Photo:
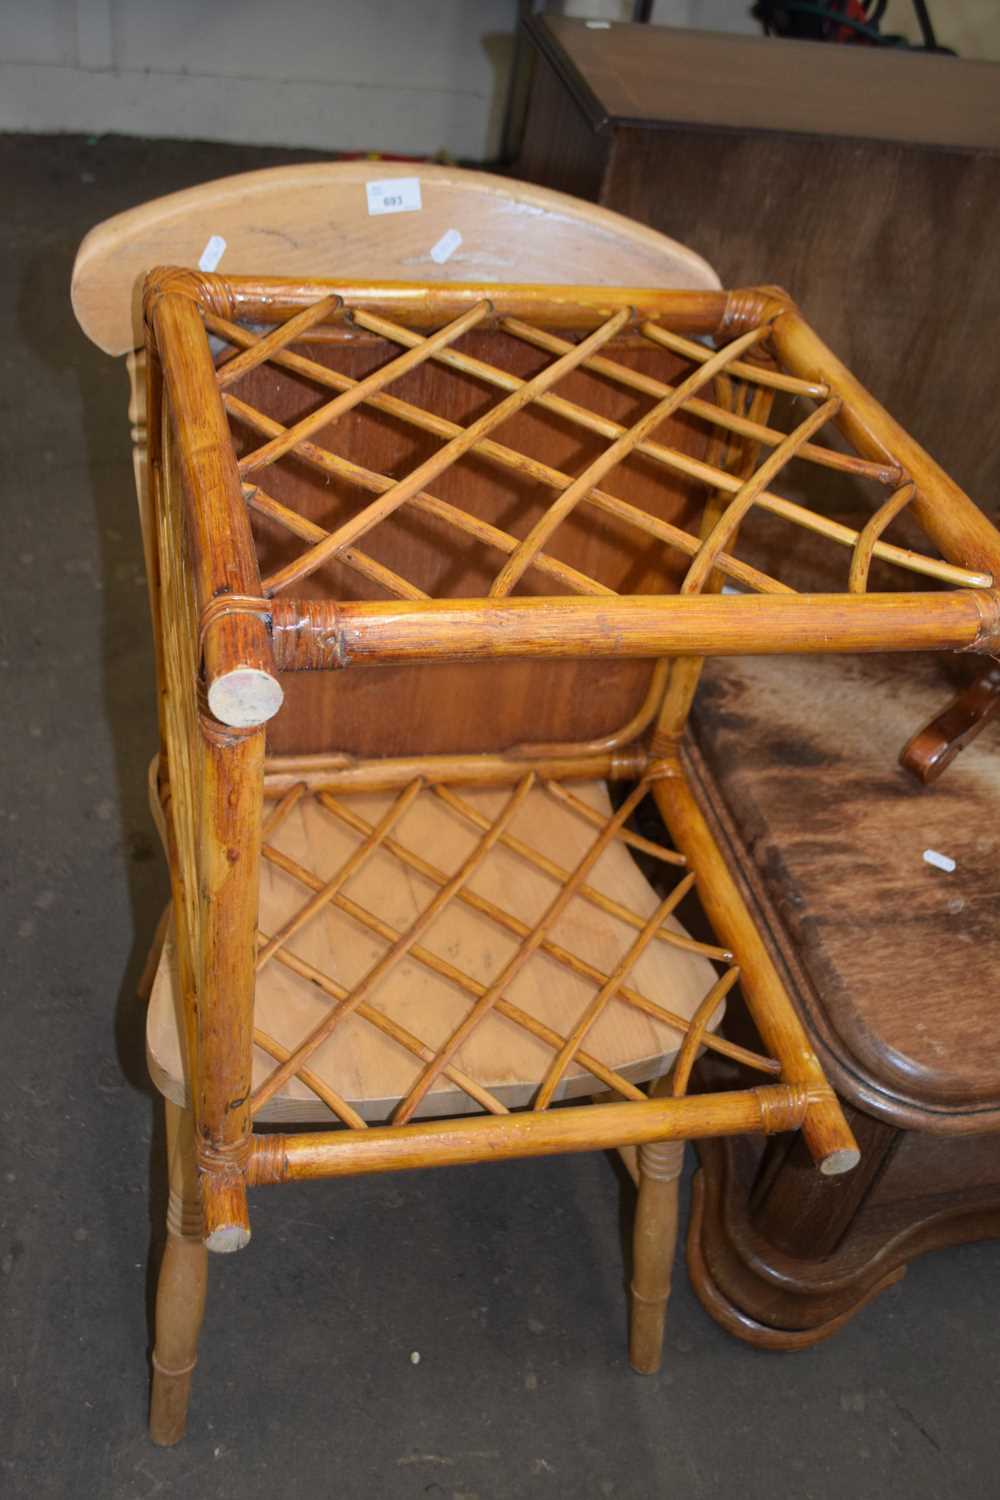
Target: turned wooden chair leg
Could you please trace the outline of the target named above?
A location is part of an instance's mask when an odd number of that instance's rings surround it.
[[[193,1143],[193,1121],[191,1112],[165,1099],[170,1190],[167,1217],[167,1239],[157,1286],[150,1422],[150,1436],[155,1443],[165,1446],[176,1443],[184,1434],[192,1374],[196,1362],[198,1338],[203,1318],[207,1280],[207,1253],[202,1238],[202,1214]]]
[[[631,1291],[629,1356],[632,1367],[640,1374],[655,1374],[660,1367],[667,1305],[677,1240],[679,1183],[683,1164],[684,1141],[666,1141],[641,1146],[638,1151],[638,1198],[634,1225],[633,1276]]]

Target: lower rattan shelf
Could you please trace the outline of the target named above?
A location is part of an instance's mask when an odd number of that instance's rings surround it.
[[[690,1021],[710,992],[719,996],[706,1023],[717,1025],[732,970],[725,948],[692,940],[672,913],[693,884],[683,856],[628,831],[603,782],[543,783],[529,775],[512,788],[409,784],[400,792],[350,794],[293,787],[272,810],[265,832],[255,1013],[254,1112],[263,1120],[384,1123],[405,1113],[412,1089],[426,1089],[412,1114],[426,1116],[518,1108],[610,1090],[625,1098],[644,1098],[638,1085],[667,1071]],[[150,1066],[161,1092],[181,1103],[185,1096],[173,947],[167,938],[154,987],[147,1031]],[[666,878],[667,896],[657,896],[628,850],[629,841],[656,859]]]

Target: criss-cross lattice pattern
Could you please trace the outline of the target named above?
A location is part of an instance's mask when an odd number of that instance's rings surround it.
[[[483,595],[503,597],[524,584],[541,593],[609,594],[663,588],[663,581],[631,587],[628,568],[578,567],[562,544],[578,513],[647,549],[671,561],[674,588],[699,593],[713,576],[733,588],[768,594],[790,592],[797,541],[808,532],[826,552],[817,586],[861,593],[873,585],[872,564],[889,564],[878,586],[907,588],[915,574],[949,585],[987,586],[990,579],[884,536],[915,498],[916,487],[901,473],[820,438],[843,405],[840,394],[777,368],[765,323],[714,349],[672,331],[664,320],[633,323],[625,307],[585,335],[571,338],[516,317],[495,318],[485,298],[433,333],[423,333],[330,296],[264,335],[210,313],[205,324],[224,349],[217,376],[231,421],[246,497],[266,538],[284,538],[283,558],[269,567],[268,546],[261,546],[265,594],[272,596],[307,581],[321,589],[322,570],[334,560],[354,578],[355,597],[418,599],[450,592],[438,571],[416,579],[395,562],[400,549],[380,548],[387,521],[405,526],[405,511],[433,522],[443,545],[482,562]],[[873,514],[859,525],[838,519],[836,498],[821,511],[793,498],[803,463],[844,486],[846,496],[867,490]],[[361,421],[381,423],[423,456],[412,466],[396,457],[388,473],[352,458]],[[556,466],[533,453],[516,420],[530,411],[576,441],[579,463]],[[495,481],[516,482],[531,500],[490,516],[462,498],[484,466]],[[279,477],[289,464],[329,488],[321,517],[281,498]],[[462,382],[472,420],[456,420],[448,379]],[[565,392],[582,378],[586,391],[612,393],[608,401],[585,401]],[[414,384],[421,375],[443,392],[436,410]],[[712,525],[697,524],[708,495],[718,498]],[[358,375],[347,368],[361,349],[370,368]],[[270,389],[280,392],[281,417],[266,410]],[[670,505],[654,501],[657,481],[674,496]],[[668,381],[660,372],[665,357],[677,368]],[[748,519],[767,523],[756,541]],[[607,411],[624,400],[624,421]],[[305,544],[287,555],[289,539]]]
[[[477,1110],[500,1114],[522,1104],[542,1109],[564,1097],[606,1090],[623,1099],[643,1099],[640,1083],[661,1073],[675,1055],[675,1087],[682,1094],[698,1049],[705,1045],[774,1079],[780,1065],[714,1034],[723,1001],[740,974],[728,950],[690,936],[673,915],[697,884],[682,855],[632,830],[632,815],[648,790],[643,782],[613,811],[603,784],[542,782],[529,771],[516,785],[490,790],[413,781],[393,793],[361,794],[294,786],[271,804],[265,821],[258,961],[254,1113],[267,1116],[269,1101],[296,1081],[347,1126],[359,1129],[387,1114],[398,1124],[420,1114]],[[629,851],[655,866],[656,891],[642,876]]]

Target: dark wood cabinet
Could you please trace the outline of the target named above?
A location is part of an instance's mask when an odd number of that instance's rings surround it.
[[[845,1102],[864,1154],[858,1171],[835,1182],[819,1179],[788,1141],[705,1143],[689,1239],[690,1271],[704,1304],[729,1330],[762,1346],[795,1348],[829,1335],[927,1249],[1000,1233],[1000,1071],[995,971],[1000,945],[999,735],[991,725],[933,789],[921,787],[896,764],[904,740],[941,706],[963,671],[943,660],[800,663],[794,659],[710,662],[703,678],[695,722],[702,793],[763,923],[826,1069]],[[594,200],[688,244],[713,263],[724,285],[784,284],[837,352],[982,506],[995,515],[1000,486],[1000,342],[1000,283],[994,263],[1000,225],[1000,65],[866,50],[542,17],[528,23],[536,58],[518,174]],[[922,860],[928,846],[957,859],[950,875]]]
[[[988,333],[1000,320],[1000,281],[994,253],[1000,234],[1000,65],[918,54],[626,25],[593,28],[583,21],[550,16],[530,20],[534,72],[517,176],[594,200],[690,245],[714,265],[724,285],[780,284],[790,291],[831,346],[979,503],[994,511],[1000,491],[1000,407],[992,395],[1000,378],[1000,345]]]
[[[1000,1068],[995,973],[1000,944],[1000,835],[995,814],[1000,794],[1000,742],[989,730],[959,758],[935,788],[922,787],[894,758],[907,729],[934,705],[943,688],[937,659],[807,659],[711,661],[706,668],[695,713],[693,758],[702,795],[828,1074],[843,1102],[863,1155],[858,1169],[836,1182],[819,1177],[787,1138],[761,1149],[747,1141],[704,1143],[688,1246],[691,1277],[706,1308],[731,1331],[765,1347],[795,1348],[827,1336],[905,1271],[908,1261],[932,1248],[1000,1235]],[[947,854],[956,868],[944,871],[924,858],[927,849]]]

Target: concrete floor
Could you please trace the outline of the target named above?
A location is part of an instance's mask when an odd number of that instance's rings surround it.
[[[188,1438],[174,1451],[155,1450],[145,1437],[151,1281],[162,1217],[161,1139],[143,1060],[143,1016],[133,988],[167,885],[145,802],[145,771],[154,742],[150,647],[132,488],[123,369],[84,342],[72,319],[67,291],[74,250],[88,226],[133,202],[216,176],[308,154],[129,140],[0,137],[0,180],[5,181],[0,308],[4,637],[0,809],[5,917],[2,1072],[0,1494],[90,1500],[358,1497],[504,1500],[508,1497],[763,1497],[935,1500],[1000,1495],[996,1289],[1000,1249],[989,1243],[929,1257],[829,1344],[798,1355],[763,1355],[728,1338],[699,1308],[678,1268],[663,1374],[643,1381],[626,1366],[622,1187],[603,1155],[270,1190],[254,1198],[254,1245],[239,1257],[215,1260]]]

